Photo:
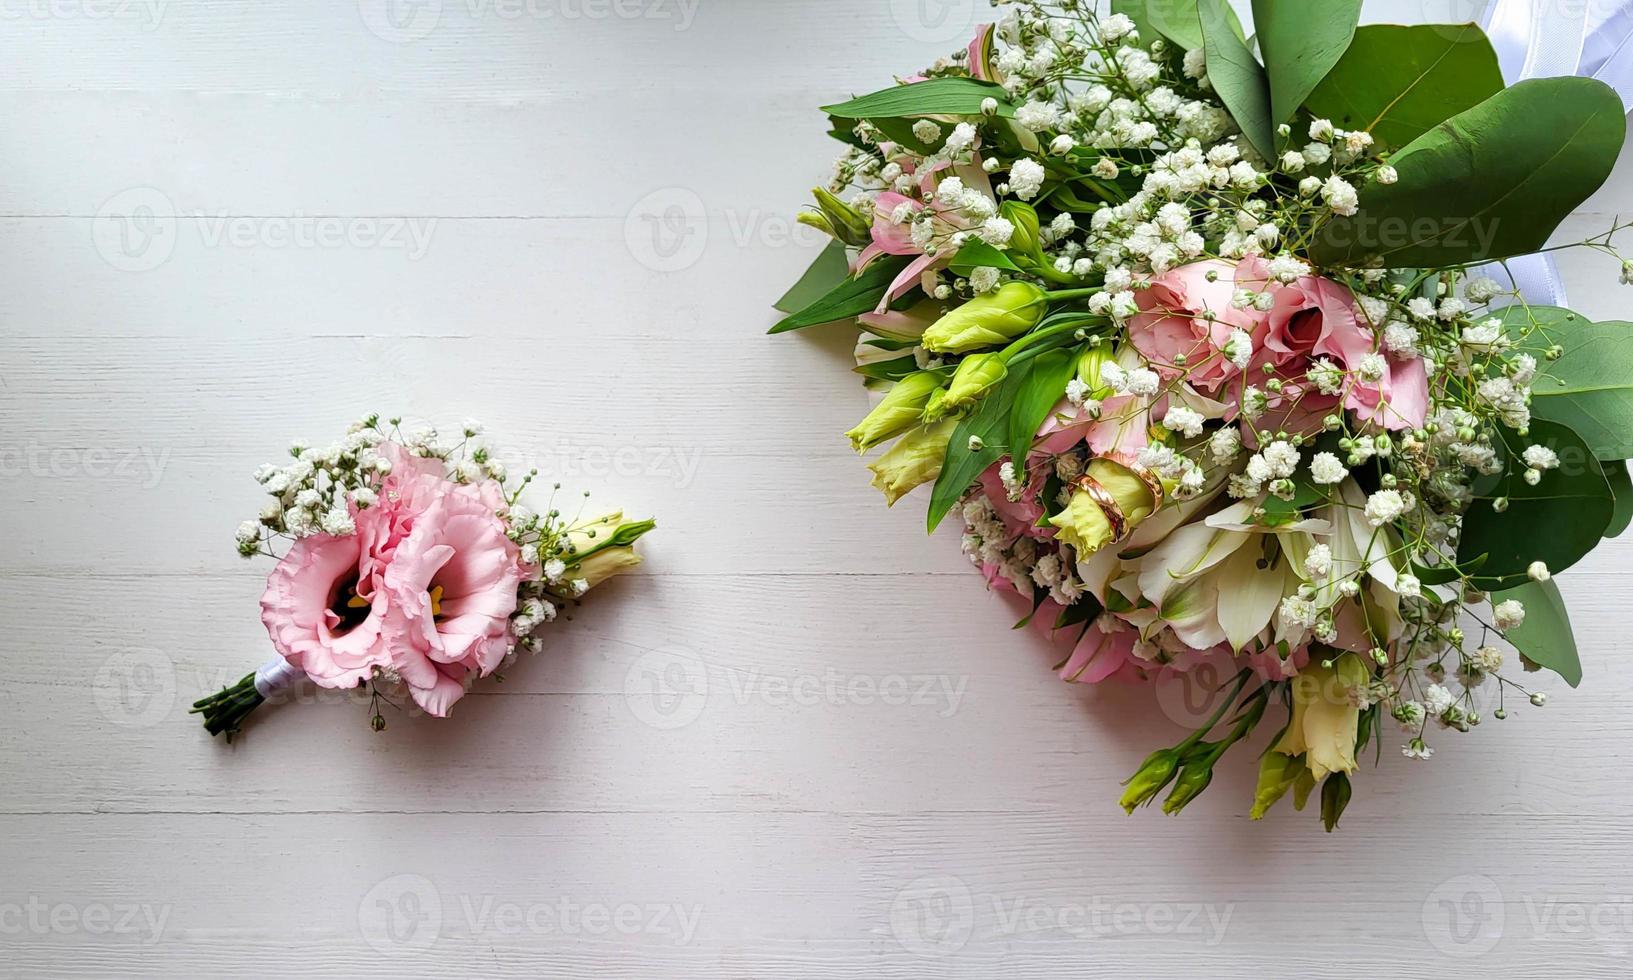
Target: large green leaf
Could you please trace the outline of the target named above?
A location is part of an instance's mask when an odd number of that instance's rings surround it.
[[[839,104],[826,106],[821,110],[832,116],[851,119],[871,119],[934,115],[980,115],[982,102],[990,97],[998,102],[998,116],[1014,116],[1014,108],[1002,87],[970,78],[944,77],[885,89]]]
[[[1319,266],[1347,266],[1379,260],[1387,267],[1444,267],[1528,253],[1540,250],[1561,221],[1605,182],[1623,145],[1626,125],[1621,100],[1609,86],[1592,79],[1563,77],[1526,80],[1443,122],[1390,158],[1400,175],[1395,184],[1371,183],[1361,190],[1359,214],[1325,222],[1309,252]]]
[[[840,241],[831,241],[811,264],[798,282],[792,287],[774,304],[774,308],[786,314],[795,313],[814,303],[838,286],[848,277],[849,271],[846,247]]]
[[[1038,430],[1065,394],[1065,389],[1075,372],[1077,358],[1075,349],[1060,349],[1046,352],[1036,358],[1030,377],[1018,390],[1010,415],[1008,445],[1012,459],[1016,459],[1018,472],[1028,456]]]
[[[959,424],[950,440],[944,466],[933,489],[928,518],[928,529],[933,532],[957,501],[985,469],[1008,452],[1004,442],[1012,406],[1020,390],[1027,382],[1038,359],[1033,359],[1013,369],[1002,384],[979,404],[975,412]],[[980,449],[971,449],[971,437],[977,438]]]
[[[1112,0],[1112,10],[1129,16],[1140,29],[1142,43],[1147,45],[1161,35],[1186,50],[1202,48],[1204,44],[1202,29],[1197,0]],[[1234,9],[1226,7],[1224,13],[1237,37],[1245,37],[1239,18]]]
[[[950,269],[959,275],[967,275],[976,268],[989,267],[1018,272],[1021,271],[1008,254],[979,239],[972,238],[962,246],[949,264]]]
[[[1498,603],[1511,599],[1520,601],[1525,609],[1525,618],[1520,626],[1506,632],[1505,637],[1528,661],[1556,672],[1574,689],[1582,680],[1582,669],[1566,607],[1557,586],[1552,580],[1544,582],[1528,582],[1516,588],[1494,594],[1493,601]]]
[[[1580,435],[1600,460],[1620,460],[1633,457],[1633,323],[1614,321],[1595,323],[1572,311],[1558,307],[1514,305],[1499,313],[1518,350],[1532,354],[1539,363],[1538,375],[1532,385],[1534,415],[1566,424]],[[1553,362],[1546,359],[1546,351],[1555,344],[1564,350],[1563,356]]]
[[[1198,5],[1208,77],[1220,98],[1243,132],[1245,138],[1266,161],[1274,158],[1274,125],[1271,120],[1269,86],[1263,67],[1257,62],[1247,44],[1232,28],[1225,0],[1199,0]]]
[[[1579,436],[1563,424],[1533,418],[1528,434],[1522,437],[1510,429],[1499,429],[1497,447],[1506,467],[1501,474],[1478,481],[1474,488],[1475,498],[1464,518],[1457,556],[1459,564],[1468,567],[1483,555],[1486,560],[1470,578],[1477,587],[1490,591],[1518,587],[1526,582],[1530,563],[1541,560],[1554,573],[1567,569],[1599,544],[1614,515],[1615,499],[1603,471]],[[1528,445],[1547,446],[1559,456],[1560,466],[1545,471],[1535,487],[1522,478],[1527,467],[1520,456]],[[1499,514],[1492,502],[1506,497],[1507,509]]]
[[[1309,96],[1305,104],[1315,116],[1329,119],[1342,129],[1370,132],[1382,146],[1401,148],[1440,123],[1485,101],[1505,87],[1498,59],[1484,32],[1473,23],[1461,25],[1369,25],[1358,28],[1346,54]]]
[[[1254,25],[1269,81],[1273,124],[1278,125],[1291,120],[1310,94],[1345,54],[1355,33],[1361,8],[1361,0],[1322,0],[1319,4],[1305,0],[1252,0]]]
[[[775,334],[849,318],[874,310],[899,272],[905,267],[909,260],[904,257],[889,256],[874,261],[864,271],[854,278],[847,277],[818,299],[778,322],[767,332]]]

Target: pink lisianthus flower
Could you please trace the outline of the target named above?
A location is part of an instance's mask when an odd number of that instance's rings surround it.
[[[324,688],[353,688],[368,678],[376,667],[388,666],[391,661],[381,634],[388,611],[385,596],[378,589],[377,565],[361,534],[342,536],[319,534],[297,540],[270,574],[261,600],[262,620],[278,653]],[[364,511],[359,521],[378,522]]]
[[[499,514],[506,504],[502,490],[491,479],[467,486],[445,479],[441,459],[416,457],[389,441],[377,450],[390,466],[372,507],[349,507],[357,531],[345,537],[319,534],[297,540],[270,575],[262,601],[263,621],[279,654],[325,688],[352,688],[368,680],[376,669],[392,669],[402,678],[416,703],[439,718],[463,695],[467,678],[491,673],[510,649],[509,619],[516,609],[518,585],[526,570]]]
[[[1135,294],[1140,311],[1129,320],[1130,341],[1162,376],[1170,380],[1183,376],[1194,388],[1211,394],[1225,383],[1243,370],[1224,353],[1237,329],[1247,334],[1254,358],[1262,350],[1268,328],[1265,315],[1253,309],[1236,309],[1232,302],[1241,277],[1244,287],[1254,268],[1246,260],[1241,265],[1218,260],[1207,260],[1178,267],[1153,279],[1149,287]]]
[[[488,487],[462,486],[443,481],[444,487],[414,519],[411,533],[401,542],[383,576],[389,610],[383,628],[392,663],[418,706],[441,718],[464,693],[467,681],[493,673],[512,646],[508,623],[517,606],[517,589],[523,574],[518,547],[509,539]]]

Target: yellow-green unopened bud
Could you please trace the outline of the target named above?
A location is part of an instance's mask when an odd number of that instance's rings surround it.
[[[1075,549],[1079,561],[1087,558],[1119,538],[1111,517],[1088,491],[1078,489],[1073,494],[1065,510],[1050,519],[1050,524],[1058,529],[1057,539]],[[1154,511],[1156,504],[1149,487],[1128,468],[1109,459],[1097,458],[1089,463],[1085,473],[1102,486],[1116,501],[1124,518],[1123,535],[1130,533]]]
[[[1307,771],[1302,759],[1271,750],[1261,759],[1259,775],[1250,817],[1254,820],[1262,819],[1271,807],[1282,798]]]
[[[932,372],[918,372],[902,379],[866,417],[846,434],[857,452],[863,452],[918,425],[932,393],[940,387],[940,376]]]
[[[872,485],[884,494],[889,507],[917,487],[936,479],[940,474],[951,437],[958,422],[948,420],[916,428],[905,435],[868,467],[874,474]]]
[[[1110,397],[1114,392],[1102,382],[1102,372],[1104,365],[1116,361],[1110,343],[1099,343],[1091,346],[1080,354],[1076,366],[1076,378],[1090,389],[1086,397],[1102,401]]]
[[[1171,749],[1161,749],[1148,757],[1137,772],[1126,783],[1127,788],[1119,803],[1126,812],[1131,814],[1135,808],[1151,801],[1173,779],[1179,763],[1179,754]]]
[[[970,355],[961,362],[949,386],[942,407],[946,409],[958,409],[971,405],[985,397],[991,389],[1001,383],[1007,375],[1007,364],[1000,355],[993,353]]]
[[[1327,832],[1331,833],[1336,827],[1351,798],[1352,790],[1348,776],[1341,772],[1335,772],[1327,778],[1322,787],[1321,806],[1322,821]]]
[[[871,226],[854,207],[822,188],[814,188],[813,192],[823,216],[827,219],[834,237],[851,246],[862,246],[871,242]]]
[[[1034,207],[1019,201],[1011,200],[1005,202],[1000,209],[1000,215],[1013,225],[1014,230],[1009,242],[1010,249],[1033,257],[1041,256],[1041,242],[1039,232],[1039,217]]]
[[[923,347],[935,353],[961,354],[980,349],[1005,345],[1036,327],[1045,314],[1047,305],[1044,290],[1030,283],[1012,280],[992,292],[976,297],[945,315],[925,331],[922,340]]]
[[[1172,791],[1162,805],[1163,813],[1170,815],[1177,814],[1208,787],[1213,777],[1213,764],[1215,759],[1209,756],[1205,756],[1198,761],[1185,765],[1181,771]]]

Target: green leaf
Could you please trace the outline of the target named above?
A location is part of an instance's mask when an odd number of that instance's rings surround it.
[[[978,239],[971,239],[960,248],[950,263],[951,270],[960,275],[967,275],[977,267],[993,267],[1009,271],[1018,272],[1022,271],[1009,257],[1008,253]]]
[[[1473,489],[1475,498],[1465,516],[1457,554],[1458,564],[1467,567],[1483,555],[1487,560],[1470,579],[1477,587],[1489,591],[1518,587],[1528,581],[1527,570],[1532,562],[1541,560],[1556,574],[1570,567],[1599,544],[1614,515],[1615,499],[1603,471],[1580,436],[1563,424],[1534,418],[1526,436],[1500,427],[1497,449],[1505,465],[1503,473],[1477,481]],[[1559,456],[1560,466],[1546,471],[1534,487],[1522,478],[1527,467],[1520,455],[1531,444],[1550,448]],[[1507,511],[1498,513],[1492,505],[1495,498],[1508,498]]]
[[[1476,25],[1369,25],[1358,28],[1346,54],[1305,101],[1314,116],[1331,119],[1340,129],[1370,132],[1381,146],[1403,147],[1438,124],[1487,100],[1505,87],[1498,59],[1484,32]]]
[[[1140,30],[1142,44],[1148,45],[1160,35],[1175,43],[1185,50],[1198,49],[1204,46],[1202,26],[1196,0],[1112,0],[1111,10],[1128,15]],[[1237,37],[1245,37],[1241,23],[1234,9],[1226,6],[1225,15]]]
[[[1248,141],[1266,161],[1274,158],[1274,125],[1271,120],[1269,86],[1265,73],[1246,44],[1232,28],[1224,0],[1199,0],[1198,6],[1209,80]]]
[[[768,331],[771,335],[857,316],[875,309],[896,276],[908,263],[908,258],[891,256],[875,260],[859,276],[845,279],[815,301],[781,320]]]
[[[1371,183],[1361,190],[1358,215],[1332,219],[1322,225],[1308,254],[1320,266],[1352,266],[1380,259],[1387,268],[1445,267],[1529,253],[1540,250],[1559,223],[1606,181],[1623,145],[1626,125],[1620,98],[1608,85],[1590,78],[1560,77],[1523,81],[1440,124],[1389,158],[1400,174],[1397,184]]]
[[[917,359],[912,356],[899,358],[860,365],[852,369],[852,371],[870,379],[897,381],[918,371]]]
[[[1624,533],[1633,521],[1633,476],[1630,476],[1627,461],[1620,460],[1601,463],[1615,498],[1615,506],[1611,523],[1605,533],[1605,537],[1614,538]]]
[[[1556,672],[1573,688],[1578,687],[1582,678],[1582,669],[1566,607],[1557,586],[1551,580],[1544,582],[1527,582],[1516,588],[1494,594],[1492,599],[1495,604],[1511,599],[1520,601],[1525,609],[1525,618],[1520,626],[1506,632],[1505,637],[1528,661]]]
[[[1310,94],[1346,53],[1355,34],[1362,0],[1326,0],[1313,4],[1306,0],[1253,0],[1254,25],[1269,81],[1272,108],[1271,123],[1276,126],[1291,120]]]
[[[786,314],[792,314],[812,304],[838,286],[849,274],[849,265],[846,249],[842,242],[831,241],[808,268],[799,281],[776,302],[774,308]]]
[[[1064,395],[1066,387],[1075,372],[1077,358],[1074,350],[1058,349],[1039,355],[1032,364],[1031,374],[1017,392],[1010,415],[1008,446],[1018,474],[1029,454],[1037,432]]]
[[[1572,311],[1558,307],[1514,305],[1499,312],[1509,336],[1515,341],[1515,350],[1530,353],[1538,361],[1538,375],[1532,385],[1534,415],[1567,424],[1581,436],[1599,459],[1615,461],[1633,457],[1633,323],[1614,321],[1595,323]],[[1565,351],[1557,361],[1547,361],[1545,354],[1555,344]]]
[[[936,115],[980,115],[982,102],[989,97],[998,101],[998,116],[1013,117],[1015,109],[1003,87],[970,78],[946,77],[887,88],[840,104],[826,106],[821,109],[832,116],[850,119],[873,119]]]
[[[1029,378],[1036,363],[1035,359],[1014,368],[999,388],[982,401],[975,412],[959,424],[949,442],[945,463],[933,490],[928,516],[928,530],[933,532],[957,501],[985,469],[1008,452],[1003,442],[1012,404],[1021,388]],[[980,440],[983,448],[972,450],[969,444],[972,436]]]

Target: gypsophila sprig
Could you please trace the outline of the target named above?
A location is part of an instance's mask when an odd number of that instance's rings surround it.
[[[1165,680],[1211,663],[1240,680],[1233,698],[1192,738],[1154,755],[1131,782],[1125,806],[1148,804],[1173,784],[1163,809],[1178,812],[1208,784],[1214,762],[1269,714],[1287,721],[1261,771],[1254,817],[1291,791],[1299,806],[1319,783],[1329,830],[1348,802],[1358,753],[1391,717],[1407,732],[1403,756],[1429,760],[1435,736],[1506,715],[1506,696],[1541,703],[1512,670],[1548,665],[1574,684],[1580,670],[1553,580],[1609,527],[1613,497],[1605,472],[1633,454],[1612,431],[1573,433],[1571,421],[1590,416],[1633,430],[1625,400],[1577,403],[1578,375],[1610,351],[1633,372],[1633,329],[1618,338],[1566,310],[1530,305],[1470,243],[1461,258],[1427,266],[1391,262],[1388,196],[1411,189],[1416,201],[1465,200],[1482,175],[1439,176],[1411,149],[1326,117],[1314,97],[1273,133],[1261,133],[1234,72],[1216,87],[1206,52],[1141,32],[1142,21],[1077,3],[1013,2],[966,47],[896,87],[827,108],[846,147],[809,223],[829,228],[849,266],[808,309],[792,309],[774,333],[832,321],[834,308],[861,309],[858,369],[883,399],[848,435],[859,453],[884,448],[868,468],[890,505],[926,487],[930,527],[957,513],[967,556],[1062,651],[1058,671],[1066,681]],[[1516,137],[1484,124],[1474,166],[1498,166]],[[1581,163],[1580,201],[1615,161],[1619,138]],[[1581,244],[1617,259],[1624,282],[1633,280],[1614,243],[1620,224]],[[1384,75],[1412,70],[1385,57],[1335,70]],[[1309,5],[1308,18],[1341,18],[1348,5]],[[1565,135],[1527,133],[1527,146]]]
[[[587,491],[567,513],[556,503],[562,487],[556,483],[537,512],[523,502],[538,473],[513,474],[481,439],[482,426],[469,419],[446,441],[432,426],[403,430],[401,420],[370,415],[351,426],[343,440],[317,449],[303,440],[291,443],[288,463],[262,465],[254,475],[268,499],[257,520],[241,523],[234,536],[242,557],[266,556],[278,560],[261,599],[262,618],[278,656],[242,681],[193,704],[209,731],[232,738],[251,711],[305,676],[322,688],[368,691],[373,729],[387,726],[379,705],[408,702],[432,716],[444,717],[475,680],[495,674],[523,652],[543,649],[538,630],[575,605],[595,585],[640,563],[634,542],[655,526],[652,520],[627,520],[620,511],[594,513],[587,508]]]

